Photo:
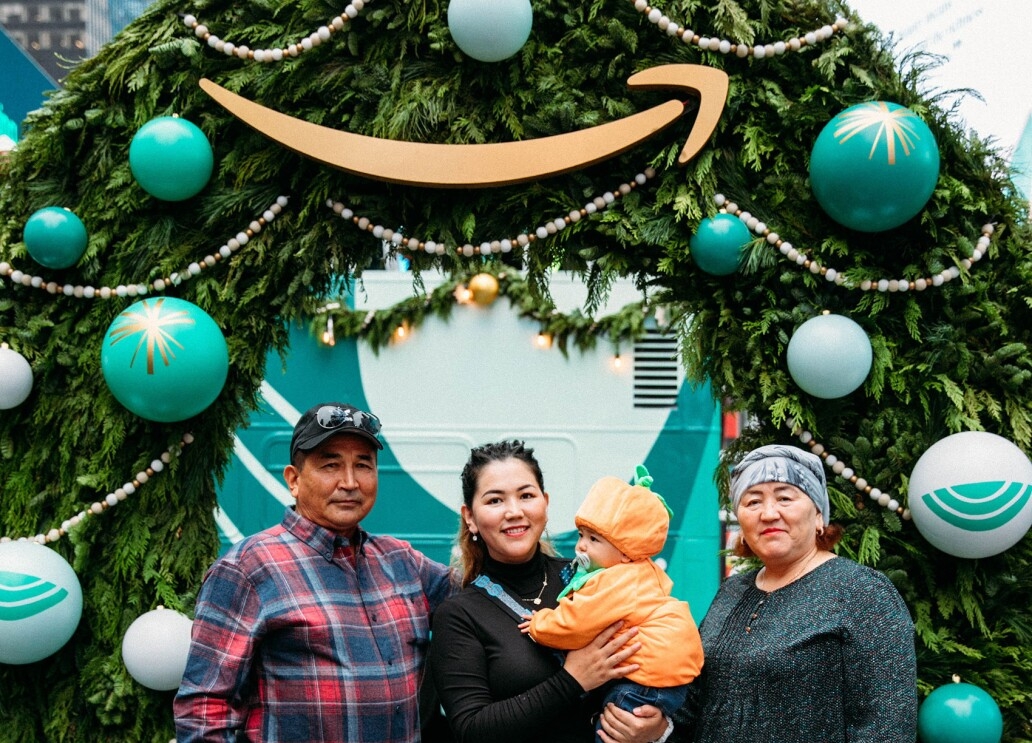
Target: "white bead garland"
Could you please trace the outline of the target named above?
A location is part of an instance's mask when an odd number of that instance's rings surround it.
[[[53,528],[45,533],[40,533],[32,537],[21,537],[15,538],[8,536],[0,537],[0,543],[16,541],[32,541],[43,545],[57,541],[92,516],[100,515],[124,500],[153,476],[162,472],[171,459],[181,453],[182,449],[194,441],[193,434],[187,433],[182,436],[178,445],[171,447],[151,462],[148,468],[137,473],[133,480],[124,484],[107,495],[102,499],[91,504],[85,509],[63,521],[59,528]]]
[[[870,485],[867,480],[856,475],[853,468],[849,467],[834,455],[828,453],[823,445],[815,441],[811,432],[803,429],[792,419],[787,419],[786,424],[793,434],[799,438],[800,442],[808,446],[812,453],[822,458],[825,465],[829,467],[835,475],[852,483],[857,490],[868,495],[871,500],[888,509],[895,512],[905,520],[911,520],[910,510],[902,507],[899,501],[877,488]]]
[[[864,280],[858,285],[851,283],[840,270],[825,267],[798,250],[789,242],[783,240],[764,223],[760,221],[721,194],[716,194],[713,200],[721,212],[737,216],[752,232],[763,237],[787,259],[816,275],[823,275],[825,279],[837,285],[866,292],[901,293],[908,291],[923,291],[930,286],[938,287],[960,277],[960,267],[952,266],[930,277],[914,279],[894,279]],[[970,270],[974,264],[983,258],[987,253],[996,226],[992,223],[986,223],[982,228],[971,257],[960,259],[959,264],[966,270]]]
[[[762,59],[781,55],[790,51],[795,52],[828,39],[846,28],[849,22],[838,16],[833,24],[823,26],[800,37],[794,37],[787,40],[757,45],[737,44],[729,40],[713,37],[701,36],[692,30],[672,20],[658,9],[650,6],[646,0],[631,0],[636,9],[667,36],[679,38],[683,43],[695,46],[704,51],[718,52],[724,55],[732,54],[740,58],[752,57],[756,59]]]
[[[245,45],[238,45],[232,42],[226,41],[211,33],[207,25],[200,23],[194,15],[186,14],[183,18],[184,24],[193,31],[196,36],[214,50],[227,56],[262,63],[279,62],[288,58],[295,58],[331,39],[333,34],[343,29],[346,24],[358,16],[365,7],[366,0],[352,0],[342,12],[300,40],[281,48],[252,50]]]
[[[393,246],[413,251],[423,251],[429,254],[442,255],[449,252],[467,257],[511,252],[515,248],[522,249],[539,240],[546,240],[580,219],[596,213],[610,206],[637,187],[643,185],[657,174],[654,168],[647,167],[630,182],[624,183],[613,191],[608,191],[588,202],[579,210],[573,210],[566,215],[548,221],[530,233],[521,233],[515,237],[486,240],[476,245],[469,243],[459,246],[450,247],[432,240],[421,240],[415,237],[404,237],[400,233],[372,222],[366,217],[361,217],[341,202],[328,199],[326,205],[342,218],[351,222],[359,229],[370,233],[382,240],[392,242]]]
[[[0,261],[0,277],[7,276],[13,283],[43,290],[52,295],[60,294],[82,299],[108,299],[112,297],[132,297],[145,295],[151,292],[162,292],[172,286],[176,286],[227,259],[272,221],[288,204],[287,196],[280,196],[263,213],[261,217],[251,221],[248,227],[228,240],[215,253],[207,255],[200,262],[192,262],[186,268],[167,277],[156,279],[148,284],[120,285],[114,288],[85,286],[68,284],[60,285],[55,282],[46,282],[43,277],[29,275],[12,267],[8,261]]]

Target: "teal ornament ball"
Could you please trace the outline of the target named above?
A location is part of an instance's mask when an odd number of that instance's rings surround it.
[[[869,102],[850,107],[836,115],[822,130],[812,148],[809,171],[812,191],[819,204],[832,219],[849,228],[865,232],[881,232],[900,226],[920,213],[933,193],[938,179],[940,160],[938,146],[930,129],[918,116],[905,107],[889,102]]]
[[[143,299],[130,306],[113,320],[104,336],[101,352],[101,367],[104,379],[115,398],[130,411],[144,419],[160,422],[174,422],[187,419],[205,410],[220,394],[228,373],[228,348],[220,328],[206,312],[188,301],[171,297]]]
[[[482,62],[497,62],[513,56],[524,46],[531,32],[533,16],[530,0],[450,0],[447,11],[448,26],[453,39],[460,50],[470,57]]]
[[[139,683],[148,688],[161,691],[167,691],[179,688],[187,663],[191,637],[192,621],[182,613],[164,608],[159,608],[143,614],[133,621],[123,637],[121,649],[123,661],[129,674]]]
[[[933,690],[920,705],[918,713],[918,735],[921,743],[1000,743],[1003,731],[1002,715],[997,703],[984,689],[971,684],[959,682],[943,685]]]
[[[787,348],[787,364],[790,375],[796,384],[806,392],[818,398],[833,399],[848,395],[862,385],[872,367],[873,353],[871,342],[865,331],[855,321],[840,315],[829,314],[817,316],[806,321],[793,333]]]
[[[81,617],[83,603],[81,586],[74,571],[67,561],[51,548],[32,541],[13,541],[0,544],[0,663],[18,665],[33,663],[53,654],[65,645],[75,632]]]
[[[70,210],[59,207],[45,207],[34,212],[26,222],[23,232],[23,238],[29,255],[38,263],[46,268],[61,269],[75,265],[82,256],[87,246],[88,238],[86,227],[78,216]]]
[[[22,404],[29,396],[33,388],[34,378],[30,364],[21,354],[5,346],[0,346],[0,410],[12,409]]]
[[[138,130],[130,142],[129,159],[131,172],[142,188],[158,199],[174,202],[188,199],[200,192],[210,179],[213,169],[213,152],[207,137],[196,125],[180,117],[159,117],[149,121]]]
[[[909,479],[908,504],[914,524],[925,539],[941,551],[960,558],[975,559],[999,554],[1018,543],[1032,526],[1032,463],[1018,446],[1005,438],[988,432],[968,431],[950,435],[938,441],[924,452],[914,466]]]
[[[738,268],[744,247],[751,241],[751,234],[748,228],[738,217],[726,213],[703,219],[690,241],[691,257],[700,269],[712,275],[723,276],[734,273]]]

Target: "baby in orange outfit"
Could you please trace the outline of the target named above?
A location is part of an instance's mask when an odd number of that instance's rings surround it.
[[[640,668],[606,687],[603,707],[610,702],[627,711],[648,703],[661,709],[668,718],[684,703],[688,684],[698,675],[704,662],[700,636],[687,604],[671,596],[672,581],[651,558],[663,550],[672,513],[663,498],[650,490],[652,479],[641,466],[633,486],[615,477],[604,477],[593,485],[575,516],[579,537],[576,547],[577,573],[560,594],[557,608],[536,610],[525,628],[536,642],[565,651],[584,647],[604,629],[619,620],[638,628],[636,639],[643,647],[631,658]]]

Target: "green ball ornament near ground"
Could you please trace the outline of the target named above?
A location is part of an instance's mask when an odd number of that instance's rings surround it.
[[[114,397],[129,410],[144,419],[160,422],[174,422],[187,419],[202,412],[219,396],[228,374],[228,349],[222,331],[210,316],[199,307],[187,301],[171,297],[144,299],[132,305],[116,317],[106,332],[101,349],[101,367],[104,378]]]
[[[695,233],[690,240],[691,256],[698,267],[707,273],[718,276],[730,275],[736,271],[739,265],[743,250],[752,237],[748,227],[737,217],[730,214],[718,214],[713,217],[703,219]]]
[[[920,743],[1000,743],[1003,729],[1002,716],[996,701],[984,690],[972,684],[956,682],[944,685],[933,690],[920,705],[918,716],[918,732]]]
[[[938,179],[940,162],[938,145],[929,127],[913,111],[894,103],[877,101],[852,106],[837,114],[822,130],[812,148],[809,172],[813,195],[827,214],[837,222],[849,228],[864,232],[881,232],[900,226],[920,213],[933,193]]]
[[[83,255],[87,246],[88,238],[86,227],[78,216],[68,209],[50,206],[42,208],[34,212],[26,222],[23,233],[23,238],[29,255],[42,266],[53,269],[63,269],[75,265]]]
[[[497,62],[513,56],[524,46],[531,32],[533,16],[530,0],[450,0],[447,11],[447,20],[450,33],[457,46],[469,57],[482,62]]]
[[[149,121],[138,130],[130,143],[129,158],[131,172],[142,188],[158,199],[175,202],[190,198],[200,192],[207,184],[213,170],[213,152],[207,137],[195,124],[178,117],[159,117]]]

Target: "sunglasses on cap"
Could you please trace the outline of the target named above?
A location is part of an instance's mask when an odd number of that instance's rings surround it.
[[[320,427],[327,430],[332,430],[346,426],[360,429],[374,436],[378,434],[381,429],[381,422],[375,415],[359,410],[352,410],[333,405],[324,405],[316,411],[315,419]]]

